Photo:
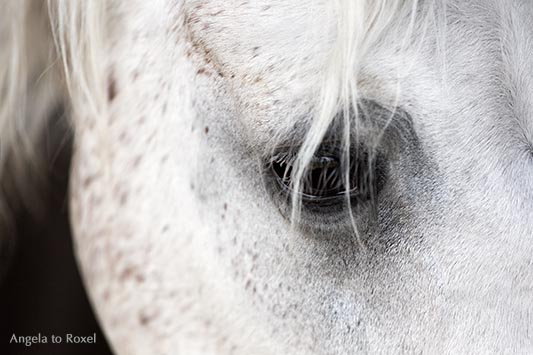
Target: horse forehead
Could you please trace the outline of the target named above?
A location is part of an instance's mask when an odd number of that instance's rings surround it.
[[[255,1],[232,2],[197,0],[190,3],[186,8],[186,30],[194,49],[200,52],[210,64],[216,67],[223,75],[228,74],[231,78],[240,77],[245,81],[263,81],[261,75],[272,74],[265,79],[271,82],[288,79],[279,74],[301,73],[306,69],[319,69],[323,66],[337,34],[335,6],[330,2],[300,0],[289,2]],[[436,26],[430,25],[423,28],[424,32],[432,33],[437,39],[447,27],[445,23],[441,23],[441,29],[437,28],[440,17],[448,17],[449,26],[456,29],[452,35],[473,35],[485,44],[500,41],[500,30],[505,36],[503,46],[516,47],[518,42],[530,49],[527,37],[533,4],[513,1],[483,1],[463,2],[455,0],[447,3],[446,9],[442,6],[436,8],[433,21]],[[469,52],[468,45],[473,37],[450,39],[445,45],[448,49]],[[396,29],[387,31],[385,43],[389,45],[397,41],[404,46],[409,42],[399,41],[408,33]],[[379,59],[380,48],[382,56],[391,56],[386,46],[377,46],[377,54],[369,59],[370,64]],[[433,58],[443,53],[433,52]],[[421,50],[417,45],[411,50]],[[293,75],[289,78],[294,79],[297,75]],[[400,61],[395,65],[402,65]]]
[[[186,7],[186,28],[193,51],[198,55],[199,74],[209,74],[211,70],[232,87],[232,94],[246,104],[243,112],[253,132],[260,130],[259,121],[268,126],[265,136],[269,135],[272,128],[276,129],[297,117],[306,115],[311,107],[330,53],[337,34],[334,6],[332,2],[300,0],[288,2],[280,1],[231,2],[197,0]],[[397,96],[395,79],[398,75],[398,67],[404,65],[404,71],[414,67],[425,68],[424,62],[435,62],[437,54],[427,48],[418,54],[419,46],[403,52],[397,50],[405,33],[401,31],[387,31],[380,46],[376,46],[365,60],[366,65],[360,76],[360,88],[363,94],[382,102],[394,102]],[[466,5],[459,1],[450,1],[457,8],[453,15],[461,20],[459,24],[452,24],[465,34],[476,26],[493,30],[499,9],[494,2],[472,2]],[[405,80],[413,89],[405,91],[407,101],[409,94],[419,96],[420,88],[431,82],[427,72],[411,71],[411,81]],[[466,42],[454,44],[451,40],[450,49],[466,58],[473,50]],[[437,89],[424,87],[423,91],[434,97],[441,95]],[[410,56],[413,62],[406,66],[402,57]],[[435,29],[429,26],[426,30],[436,36]],[[478,55],[479,60],[492,60]],[[475,21],[469,20],[472,15]]]
[[[331,9],[332,5],[327,2],[302,0],[292,1],[261,1],[250,2],[196,1],[187,6],[185,13],[185,28],[192,58],[198,70],[198,77],[207,79],[210,86],[214,77],[226,88],[223,94],[225,98],[230,97],[239,107],[239,121],[263,143],[267,143],[272,135],[272,131],[287,130],[293,125],[295,117],[308,117],[308,111],[320,80],[321,71],[324,67],[335,33],[335,22]]]
[[[246,70],[251,71],[259,69],[280,69],[282,66],[268,66],[283,61],[283,67],[291,66],[296,59],[305,56],[308,62],[314,59],[309,55],[322,53],[333,35],[335,24],[333,20],[332,6],[320,1],[311,2],[304,0],[285,2],[278,1],[232,2],[202,0],[193,2],[186,10],[186,25],[194,43],[203,45],[205,50],[216,58],[217,63],[230,71],[238,72]]]

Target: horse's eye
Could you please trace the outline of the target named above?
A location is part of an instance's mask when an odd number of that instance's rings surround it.
[[[312,159],[302,179],[299,194],[304,205],[329,205],[339,203],[345,200],[347,191],[350,198],[358,202],[363,202],[370,199],[373,195],[377,193],[382,184],[376,178],[376,164],[369,159],[369,153],[359,150],[350,155],[349,164],[347,163],[348,159],[344,159],[339,148],[325,146],[320,148]],[[282,192],[289,196],[293,194],[295,163],[296,153],[288,152],[281,152],[274,156],[270,165],[270,171]]]

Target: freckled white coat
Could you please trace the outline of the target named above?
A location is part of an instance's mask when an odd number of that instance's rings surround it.
[[[427,2],[365,1],[115,1],[107,5],[49,2],[57,44],[62,51],[71,98],[75,142],[70,193],[71,221],[84,278],[103,327],[117,354],[302,354],[413,353],[521,354],[533,352],[533,154],[533,60],[533,4],[511,0]],[[361,233],[366,247],[361,249],[353,234],[339,228],[320,236],[290,227],[289,216],[281,214],[264,185],[263,157],[298,126],[310,131],[301,154],[309,158],[331,120],[332,113],[358,99],[370,100],[386,107],[398,107],[409,115],[414,137],[392,143],[387,184],[378,197],[377,227],[369,234]]]

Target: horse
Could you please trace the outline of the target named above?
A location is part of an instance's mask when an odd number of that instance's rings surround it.
[[[533,352],[533,99],[533,3],[514,0],[429,0],[239,1],[235,0],[51,1],[13,1],[2,4],[0,81],[2,86],[0,177],[20,182],[4,197],[2,208],[2,228],[8,229],[12,207],[31,204],[32,179],[40,165],[34,149],[49,112],[59,101],[67,110],[74,143],[70,173],[69,208],[76,253],[87,291],[106,335],[117,354],[313,354],[448,353],[521,354]]]

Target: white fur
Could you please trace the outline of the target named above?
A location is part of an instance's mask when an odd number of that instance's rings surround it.
[[[79,2],[51,0],[40,18],[51,26],[69,96],[64,94],[56,78],[56,92],[70,102],[75,136],[70,207],[77,254],[88,290],[105,331],[118,354],[174,353],[183,354],[518,353],[533,352],[531,268],[533,217],[531,89],[532,5],[504,0],[463,2],[373,1],[285,1],[229,2],[224,0]],[[390,111],[386,125],[411,125],[411,131],[398,128],[398,137],[380,131],[376,139],[387,147],[390,177],[376,202],[379,208],[376,226],[355,213],[316,234],[290,223],[323,223],[299,218],[300,201],[293,199],[292,215],[281,212],[263,184],[263,159],[298,129],[306,132],[299,157],[300,178],[335,115],[355,107],[362,99],[375,102]],[[1,32],[13,34],[12,40],[2,43],[2,108],[0,145],[18,151],[13,139],[16,107],[24,103],[31,64],[20,64],[29,43],[24,32],[29,21],[27,2],[7,5]],[[367,132],[358,118],[344,121],[346,147],[350,131]],[[29,130],[45,118],[36,115],[22,125]],[[52,62],[42,61],[42,70]]]

